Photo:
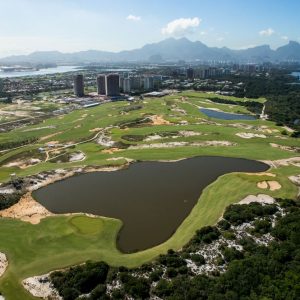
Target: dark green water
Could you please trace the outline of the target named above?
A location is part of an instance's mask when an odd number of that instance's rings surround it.
[[[120,232],[118,243],[119,249],[125,252],[137,251],[157,245],[165,241],[172,235],[187,216],[196,203],[203,189],[221,175],[231,172],[260,172],[265,171],[270,167],[260,162],[243,159],[219,157],[197,157],[176,162],[143,162],[131,164],[128,169],[112,172],[97,172],[78,175],[49,185],[34,192],[33,196],[49,210],[55,213],[61,213],[82,212],[121,219],[124,225]]]

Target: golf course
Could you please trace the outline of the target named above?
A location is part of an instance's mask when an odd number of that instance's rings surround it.
[[[268,195],[274,198],[284,198],[295,199],[300,188],[290,179],[300,175],[300,150],[299,139],[291,137],[291,130],[258,116],[253,120],[227,120],[208,117],[199,110],[204,108],[228,113],[254,115],[247,110],[246,101],[252,101],[264,104],[265,98],[253,99],[229,97],[208,93],[186,91],[159,98],[147,98],[134,102],[123,101],[106,103],[92,108],[77,110],[70,113],[45,120],[39,124],[22,127],[0,134],[0,189],[11,189],[10,181],[14,178],[21,179],[26,183],[24,190],[27,194],[37,189],[75,174],[102,171],[112,172],[122,168],[130,168],[131,164],[142,161],[176,161],[192,157],[209,156],[240,158],[261,161],[268,165],[269,169],[262,173],[243,173],[237,172],[225,174],[204,188],[197,203],[172,236],[163,243],[142,251],[131,253],[123,253],[118,250],[117,243],[119,232],[123,225],[121,220],[79,213],[73,214],[48,214],[36,216],[39,212],[22,213],[22,207],[17,203],[0,211],[0,252],[6,255],[8,262],[8,267],[0,278],[0,293],[8,300],[23,300],[36,299],[22,287],[22,281],[27,278],[82,263],[88,260],[105,262],[112,266],[137,267],[172,249],[179,250],[191,239],[197,230],[204,226],[217,224],[227,206],[233,203],[237,203],[249,195]],[[223,104],[221,100],[230,100],[236,104]]]

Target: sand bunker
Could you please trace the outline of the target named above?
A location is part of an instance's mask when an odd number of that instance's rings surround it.
[[[259,134],[249,133],[241,132],[243,133],[236,133],[236,136],[238,136],[245,139],[258,138],[265,138],[267,137],[263,134]]]
[[[121,151],[121,149],[117,148],[112,148],[108,149],[105,149],[100,152],[107,154],[112,154],[116,152]]]
[[[44,275],[31,277],[26,279],[22,281],[23,287],[31,294],[35,297],[37,297],[45,299],[58,300],[62,299],[64,298],[60,297],[58,292],[54,287],[50,281],[49,278],[49,273]]]
[[[27,222],[29,222],[32,224],[38,224],[42,218],[53,215],[51,212],[50,212],[44,207],[33,199],[30,192],[29,192],[22,196],[22,197],[19,202],[8,208],[4,210],[0,211],[0,217],[13,218],[17,218]]]
[[[268,187],[268,183],[265,181],[261,181],[263,182],[258,182],[257,185],[258,188],[263,189],[267,189]]]
[[[165,125],[170,124],[170,122],[166,120],[160,115],[152,115],[154,116],[150,116],[149,119],[151,120],[153,125]]]
[[[4,274],[8,266],[8,262],[7,258],[5,254],[0,252],[0,277]]]
[[[275,191],[281,189],[281,185],[276,181],[262,181],[257,183],[257,187],[261,189],[269,189],[271,191]]]
[[[238,204],[247,204],[255,202],[267,204],[272,204],[276,201],[271,196],[263,194],[258,194],[257,196],[253,195],[250,195],[241,200]]]

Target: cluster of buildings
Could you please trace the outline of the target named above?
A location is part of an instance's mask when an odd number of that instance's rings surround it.
[[[111,74],[103,75],[105,74],[102,74],[98,75],[96,80],[97,86],[97,93],[100,95],[105,95],[111,97],[120,95],[119,76],[118,74]],[[78,97],[83,97],[84,95],[84,79],[83,75],[79,74],[74,76],[74,94]]]
[[[114,73],[112,74],[101,74],[97,75],[96,82],[98,95],[101,95],[111,97],[116,97],[120,95],[120,92],[126,93],[137,92],[152,91],[160,88],[162,80],[162,75],[145,76],[133,75],[125,74],[121,75]],[[74,94],[78,97],[84,97],[84,79],[83,75],[79,74],[74,76]]]

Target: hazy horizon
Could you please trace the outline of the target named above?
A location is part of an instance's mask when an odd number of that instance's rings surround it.
[[[193,0],[187,5],[177,0],[173,1],[163,1],[153,0],[150,5],[136,0],[123,1],[119,0],[106,1],[84,0],[55,0],[51,1],[25,0],[12,0],[8,2],[0,1],[0,57],[27,54],[38,51],[58,51],[66,53],[90,50],[98,50],[116,52],[140,48],[146,44],[158,42],[170,37],[180,38],[185,37],[192,41],[198,40],[211,47],[227,47],[233,49],[243,49],[268,44],[273,50],[288,43],[289,40],[300,41],[299,23],[297,14],[300,10],[300,1],[292,0],[287,3],[269,0],[263,1],[256,0],[239,2],[232,0],[227,1],[217,0],[213,2],[206,0]]]

